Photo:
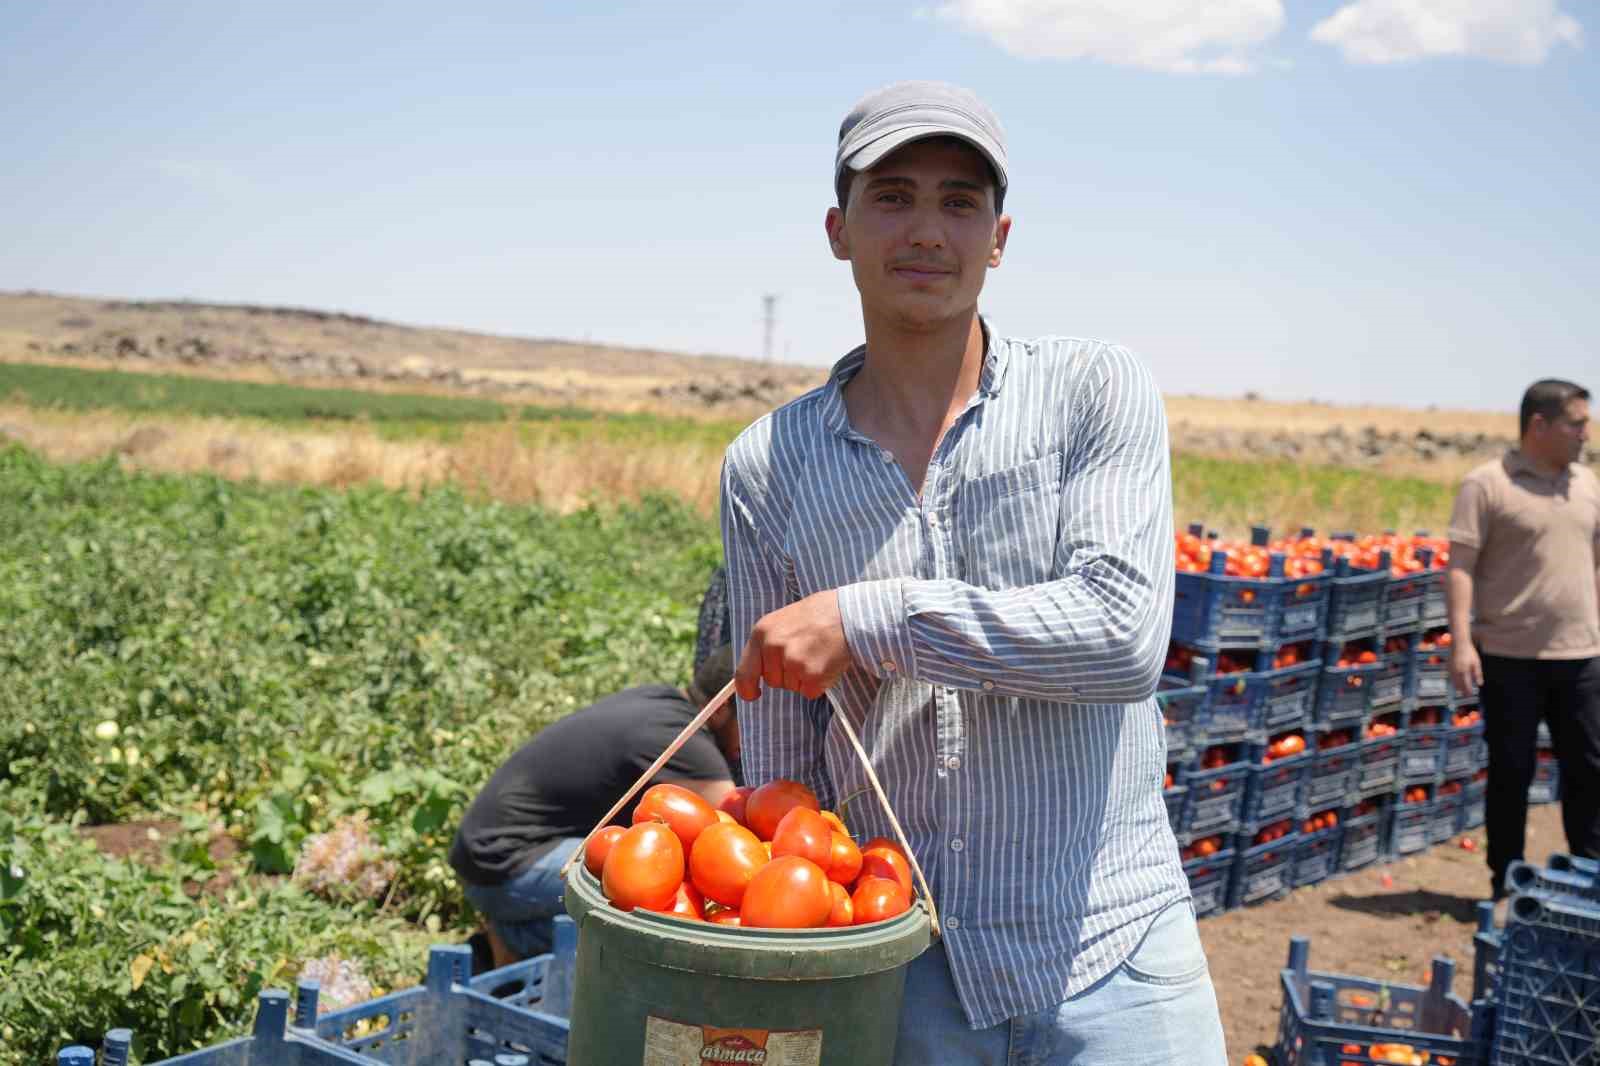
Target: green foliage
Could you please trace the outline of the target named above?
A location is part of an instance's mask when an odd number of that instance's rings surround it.
[[[0,397],[29,406],[72,410],[115,409],[139,412],[258,418],[274,422],[317,420],[365,420],[381,423],[451,423],[498,421],[506,418],[506,408],[494,401],[459,397],[303,387],[280,384],[244,382],[175,375],[100,370],[20,363],[0,363]]]
[[[336,492],[123,473],[114,463],[55,467],[14,446],[0,456],[0,680],[0,810],[23,812],[0,836],[27,875],[18,880],[1,852],[0,1018],[24,1035],[20,1062],[48,1059],[65,1035],[93,1039],[106,1024],[130,1024],[148,1040],[150,1059],[214,1040],[248,1022],[252,992],[239,976],[330,944],[421,975],[420,929],[460,929],[468,916],[445,854],[465,804],[510,751],[549,720],[631,683],[687,680],[699,597],[720,552],[713,524],[672,500],[568,515],[473,501],[445,489],[414,498],[379,490]],[[303,839],[360,810],[400,874],[383,901],[341,908],[274,881],[244,918],[231,917],[214,901],[189,901],[179,882],[206,876],[204,848],[191,841],[178,865],[155,871],[98,858],[76,842],[72,822],[107,823],[154,815],[220,823],[239,841],[255,879],[290,871]],[[173,973],[148,978],[187,1013],[169,1024],[137,996],[123,1003],[132,958],[190,929],[223,982],[176,953]],[[238,1000],[185,999],[192,988]],[[160,984],[189,975],[182,994]]]
[[[639,413],[605,413],[574,407],[508,406],[492,400],[427,394],[385,393],[351,389],[317,388],[127,371],[101,370],[21,363],[0,363],[0,399],[37,408],[79,411],[103,409],[155,414],[257,419],[277,424],[326,421],[371,423],[381,438],[458,440],[465,426],[516,419],[521,423],[524,437],[530,441],[603,439],[647,445],[702,444],[719,448],[726,446],[745,424],[734,420],[713,421]]]

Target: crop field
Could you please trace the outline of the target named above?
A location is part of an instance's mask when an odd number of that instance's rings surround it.
[[[308,964],[332,968],[369,994],[418,981],[427,943],[460,941],[475,925],[443,856],[465,803],[507,753],[547,722],[625,684],[686,679],[699,597],[720,553],[714,519],[717,462],[739,423],[286,386],[120,374],[110,383],[77,370],[1,367],[0,446],[0,783],[0,1065],[45,1062],[57,1047],[124,1025],[137,1032],[136,1061],[154,1061],[246,1030],[261,987],[287,987]],[[1450,485],[1285,461],[1255,462],[1176,456],[1176,514],[1237,533],[1252,522],[1361,529],[1443,527]],[[1220,919],[1246,931],[1221,942],[1203,924],[1222,986],[1250,989],[1249,972],[1270,986],[1284,938],[1237,955],[1277,906],[1298,907],[1308,923],[1344,921],[1327,890]],[[1395,909],[1387,958],[1411,979],[1432,945],[1470,943],[1470,889]],[[295,868],[308,840],[354,821],[366,835],[353,861],[372,892],[352,894]],[[1424,885],[1481,881],[1465,854],[1417,859],[1395,876]],[[1230,1039],[1240,1053],[1271,1036],[1275,998],[1256,987],[1249,1014],[1229,1017]]]

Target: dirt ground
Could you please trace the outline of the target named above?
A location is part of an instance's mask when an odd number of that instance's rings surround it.
[[[1410,858],[1367,868],[1340,879],[1295,891],[1288,898],[1209,917],[1200,922],[1232,1061],[1239,1062],[1252,1051],[1266,1056],[1276,1039],[1281,998],[1279,972],[1286,961],[1290,936],[1303,935],[1310,939],[1310,969],[1415,985],[1427,985],[1432,958],[1440,954],[1456,961],[1454,993],[1465,1000],[1471,993],[1476,902],[1487,897],[1488,881],[1482,828],[1463,834],[1474,841],[1474,850],[1462,849],[1459,836]],[[1530,807],[1525,855],[1532,861],[1543,861],[1549,854],[1567,850],[1557,804]]]
[[[1441,954],[1456,961],[1455,994],[1466,999],[1471,991],[1475,905],[1487,888],[1482,829],[1464,835],[1475,842],[1472,851],[1460,847],[1461,836],[1413,857],[1369,868],[1334,881],[1298,890],[1285,899],[1209,917],[1200,922],[1232,1061],[1238,1062],[1253,1051],[1266,1056],[1276,1039],[1281,996],[1279,978],[1292,935],[1305,935],[1311,940],[1311,969],[1425,986],[1432,957]],[[142,821],[82,830],[109,854],[157,860],[182,830],[178,822]],[[1535,861],[1566,848],[1557,804],[1530,808],[1526,854]],[[236,841],[219,834],[209,845],[220,874],[206,889],[214,891],[235,878]]]

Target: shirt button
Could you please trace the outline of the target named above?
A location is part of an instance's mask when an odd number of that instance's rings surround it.
[[[961,760],[959,756],[951,756],[945,761],[949,770],[958,770],[961,765]]]
[[[880,664],[881,668],[886,672],[893,673],[897,668],[895,662],[886,658]]]
[[[943,924],[950,929],[957,929],[960,925],[960,920],[958,916],[946,916],[943,920]]]
[[[881,454],[882,460],[886,463],[891,463],[895,462],[894,456],[889,451],[883,451]]]
[[[959,852],[963,850],[964,846],[964,841],[960,838],[955,838],[950,843],[950,849],[955,852]]]
[[[992,680],[984,680],[981,684],[982,690],[986,692],[993,692],[995,686]]]

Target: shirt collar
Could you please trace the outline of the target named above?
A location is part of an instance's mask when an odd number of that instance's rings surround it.
[[[852,350],[836,362],[831,369],[824,396],[823,417],[825,428],[838,436],[859,437],[850,425],[843,397],[843,389],[865,364],[868,350],[864,344]],[[991,329],[987,321],[979,316],[985,339],[985,356],[976,393],[969,402],[968,407],[998,395],[1004,379],[1009,357],[1009,345]]]
[[[1533,464],[1518,448],[1511,448],[1506,454],[1506,463],[1507,473],[1514,477],[1521,474],[1543,481],[1552,483],[1562,481],[1570,472],[1570,464],[1553,475],[1546,473]]]

